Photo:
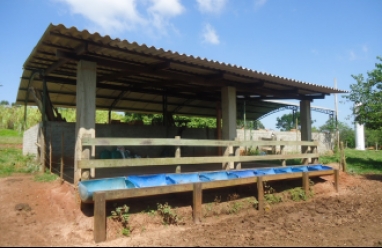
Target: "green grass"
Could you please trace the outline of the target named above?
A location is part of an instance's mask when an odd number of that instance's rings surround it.
[[[0,144],[22,144],[23,140],[22,133],[19,132],[14,130],[6,129],[0,129]]]
[[[50,182],[55,180],[59,177],[55,174],[51,174],[53,173],[45,172],[47,173],[40,174],[36,174],[34,178],[35,181],[40,182]]]
[[[36,161],[35,163],[35,158],[32,156],[24,156],[22,155],[22,151],[21,149],[9,148],[0,148],[0,177],[3,176],[8,176],[14,173],[32,173],[38,171],[39,166]]]
[[[363,151],[351,149],[345,149],[345,153],[347,168],[347,172],[358,174],[382,174],[382,151],[367,150]],[[329,156],[320,156],[320,163],[324,164],[333,163],[338,163],[340,160],[340,155],[339,153]]]

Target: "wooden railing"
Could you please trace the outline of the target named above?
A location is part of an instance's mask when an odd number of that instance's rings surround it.
[[[313,163],[318,163],[317,142],[301,141],[237,141],[182,139],[178,136],[174,139],[163,139],[111,138],[82,138],[82,146],[90,146],[94,148],[97,146],[171,146],[175,147],[175,153],[173,158],[145,158],[123,159],[85,159],[78,161],[79,169],[111,168],[115,167],[146,166],[177,165],[176,172],[181,172],[180,164],[197,164],[222,163],[224,169],[228,170],[233,168],[240,169],[242,162],[262,161],[273,160],[282,160],[281,165],[286,167],[286,160],[300,158],[304,159],[302,164],[307,164],[310,157]],[[245,178],[173,185],[154,187],[102,191],[94,192],[93,198],[94,204],[94,240],[98,243],[106,240],[106,202],[115,200],[154,195],[185,192],[193,191],[193,219],[196,224],[200,221],[202,214],[202,194],[203,190],[216,188],[227,187],[249,184],[257,184],[257,190],[258,210],[264,211],[264,193],[263,182],[287,179],[293,179],[302,178],[302,184],[303,188],[308,195],[309,191],[309,178],[324,175],[334,175],[335,188],[338,192],[338,170],[332,170],[303,172],[258,176]],[[181,157],[181,147],[185,146],[198,147],[221,147],[225,148],[222,156],[202,157]],[[259,156],[240,156],[240,148],[245,147],[256,147],[259,146],[280,146],[280,154],[276,154]],[[297,146],[301,146],[303,153],[285,154],[285,146]]]
[[[313,141],[245,141],[209,140],[187,139],[181,139],[177,136],[175,139],[161,138],[145,139],[147,138],[82,138],[82,146],[114,146],[171,146],[176,147],[174,157],[158,158],[111,159],[83,159],[78,162],[78,169],[114,168],[119,167],[148,166],[174,165],[191,164],[201,164],[222,163],[222,169],[241,169],[241,162],[247,162],[277,160],[282,160],[281,165],[285,166],[288,159],[303,159],[302,164],[308,164],[308,159],[312,159],[312,163],[317,163],[319,156],[317,152],[317,147],[318,143]],[[199,147],[223,147],[223,156],[184,157],[180,157],[182,146]],[[280,154],[264,155],[256,155],[240,156],[240,147],[256,147],[258,146],[280,146]],[[284,151],[286,146],[297,146],[302,146],[304,153],[298,153],[288,154]],[[179,166],[175,172],[181,172]]]

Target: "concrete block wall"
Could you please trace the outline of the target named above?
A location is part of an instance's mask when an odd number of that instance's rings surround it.
[[[37,146],[36,144],[38,140],[37,138],[38,136],[38,131],[40,124],[36,124],[24,132],[23,137],[23,154],[24,156],[29,155],[34,155],[36,158],[38,154]]]
[[[288,141],[301,141],[301,133],[298,131],[283,131],[261,130],[249,130],[237,129],[237,136],[239,140],[254,140],[261,140],[262,137],[267,138],[271,138],[272,134],[276,135],[276,140],[281,141],[279,140]],[[334,133],[331,137],[329,134],[323,133],[313,132],[312,137],[313,141],[318,141],[319,144],[317,149],[318,153],[322,154],[327,152],[331,150],[333,139],[334,141]],[[285,146],[285,152],[290,153],[297,152],[301,152],[301,146]],[[280,151],[280,146],[276,146],[276,151]],[[256,147],[252,148],[256,150]]]

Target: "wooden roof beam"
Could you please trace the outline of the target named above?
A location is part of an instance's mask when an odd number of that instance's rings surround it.
[[[53,71],[57,69],[66,63],[66,62],[70,60],[66,58],[62,58],[60,59],[51,65],[51,66],[44,70],[44,74],[47,75],[48,75]],[[78,47],[73,50],[74,54],[78,55],[85,54],[87,51],[88,47],[87,43],[84,43],[78,46]]]

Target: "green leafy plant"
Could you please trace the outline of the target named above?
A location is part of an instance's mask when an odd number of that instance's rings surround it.
[[[164,225],[165,224],[177,224],[179,220],[178,216],[175,214],[171,208],[171,207],[167,202],[164,204],[157,203],[157,209],[158,213],[162,216]]]
[[[229,214],[235,214],[243,208],[243,206],[241,202],[234,202],[230,209],[228,210]]]
[[[268,203],[272,204],[282,202],[282,198],[279,196],[272,194],[266,194],[265,193],[264,198]]]
[[[131,235],[130,234],[130,227],[128,226],[129,222],[129,217],[130,217],[128,213],[129,212],[129,208],[126,204],[120,207],[116,207],[115,211],[111,211],[111,217],[112,219],[121,223],[123,227],[122,231],[122,235],[127,236]]]
[[[309,199],[309,198],[313,196],[313,192],[312,191],[307,195],[304,190],[300,187],[296,187],[296,188],[288,190],[289,195],[292,200],[297,202],[300,201],[305,201]]]

